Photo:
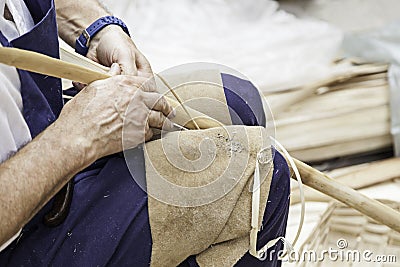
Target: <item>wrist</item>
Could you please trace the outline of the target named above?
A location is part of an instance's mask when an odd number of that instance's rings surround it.
[[[80,54],[86,56],[89,50],[89,48],[94,38],[98,40],[108,31],[114,31],[116,25],[118,27],[129,37],[130,37],[129,31],[127,27],[123,21],[116,17],[112,16],[107,16],[98,19],[83,31],[76,41],[75,46],[75,51]]]
[[[74,130],[83,128],[78,125],[73,128],[67,126],[70,125],[62,121],[57,120],[46,129],[40,137],[42,144],[46,144],[56,150],[53,156],[63,162],[64,167],[68,174],[72,176],[91,164],[97,159],[94,152],[93,143],[90,138],[83,134],[82,135]]]
[[[97,43],[107,35],[116,32],[120,34],[126,34],[120,26],[113,24],[109,24],[98,32],[92,39],[91,37],[91,43],[90,41],[89,48],[90,48],[95,44]]]

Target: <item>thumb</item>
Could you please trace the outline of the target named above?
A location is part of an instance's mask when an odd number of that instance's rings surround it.
[[[138,71],[137,68],[135,61],[135,56],[134,52],[130,51],[126,51],[125,53],[119,53],[118,59],[117,61],[119,64],[121,68],[121,74],[126,75],[130,75],[137,76]]]
[[[139,51],[136,56],[136,64],[138,71],[138,75],[141,76],[145,77],[149,77],[153,76],[153,73],[150,64],[143,54],[142,55]]]

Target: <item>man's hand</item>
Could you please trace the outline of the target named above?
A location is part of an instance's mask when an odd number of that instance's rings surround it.
[[[94,38],[91,40],[87,57],[101,64],[109,67],[114,63],[119,63],[123,75],[136,75],[148,78],[152,76],[152,70],[150,64],[141,52],[137,48],[131,38],[117,25],[109,25],[96,34]]]
[[[89,50],[87,57],[101,64],[109,67],[114,63],[118,63],[122,70],[122,74],[127,75],[136,75],[148,78],[152,76],[152,71],[149,62],[137,48],[131,38],[117,25],[108,25],[97,33],[92,39],[89,44]],[[72,47],[75,47],[76,39],[81,35],[83,31],[99,18],[106,16],[111,15],[97,0],[55,0],[55,4],[60,37]]]
[[[151,69],[147,61],[127,35],[118,26],[107,26],[92,40],[89,57],[105,65],[111,66],[111,75],[121,74],[120,66],[124,75],[119,75],[90,84],[65,105],[58,119],[13,156],[0,165],[0,245],[10,238],[34,216],[62,187],[71,178],[98,158],[121,151],[124,144],[130,147],[134,147],[152,137],[151,128],[171,128],[172,124],[167,117],[171,113],[172,109],[161,95],[155,92],[154,86],[147,82],[143,88],[144,77],[130,76],[135,74],[149,76]],[[92,22],[101,17],[110,15],[97,0],[56,0],[57,19],[60,36],[73,48],[77,38]]]
[[[172,112],[172,108],[161,94],[157,93],[150,83],[142,84],[146,79],[141,77],[121,75],[116,75],[120,73],[118,64],[114,63],[109,73],[116,76],[107,79],[94,82],[90,84],[65,105],[56,123],[68,125],[71,120],[77,124],[72,127],[68,127],[67,131],[74,136],[79,138],[84,141],[83,146],[88,148],[86,156],[92,161],[98,158],[121,151],[124,149],[135,147],[139,144],[149,140],[153,134],[151,128],[155,128],[169,130],[173,129],[173,123],[169,121],[168,116],[173,116]]]
[[[171,128],[172,124],[167,117],[173,109],[160,94],[156,93],[152,87],[147,82],[143,87],[142,82],[147,79],[141,77],[118,75],[120,72],[118,64],[113,64],[109,73],[116,76],[91,83],[75,97],[67,103],[56,121],[12,157],[0,164],[0,245],[10,238],[34,216],[63,185],[77,173],[89,165],[98,158],[121,151],[124,145],[128,148],[134,147],[151,138],[152,134],[151,128]]]

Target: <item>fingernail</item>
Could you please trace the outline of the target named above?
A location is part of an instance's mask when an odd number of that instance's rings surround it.
[[[120,70],[119,64],[117,63],[113,63],[111,66],[111,72],[119,72]]]
[[[72,83],[75,88],[79,90],[83,89],[86,85],[82,83],[78,82],[72,82]]]

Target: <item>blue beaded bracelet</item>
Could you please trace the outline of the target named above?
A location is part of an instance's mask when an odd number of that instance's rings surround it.
[[[86,56],[88,52],[89,48],[90,40],[102,29],[107,26],[112,24],[120,26],[128,36],[130,36],[129,31],[126,25],[123,21],[116,17],[112,16],[107,16],[101,18],[97,20],[93,23],[86,29],[83,32],[77,40],[76,39],[75,51],[80,54],[84,56]]]

